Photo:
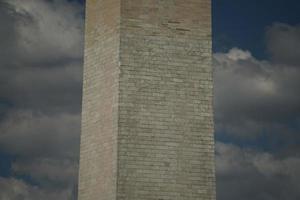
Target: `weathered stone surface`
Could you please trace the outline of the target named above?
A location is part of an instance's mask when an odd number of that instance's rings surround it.
[[[211,15],[210,0],[87,0],[87,6],[83,104],[81,149],[80,161],[79,200],[215,200],[214,150],[212,104],[211,30]]]
[[[79,199],[86,200],[109,200],[116,199],[117,152],[118,102],[119,62],[119,48],[120,34],[119,30],[120,8],[120,4],[119,0],[88,0],[86,6],[87,11],[86,16],[85,52],[84,63],[83,103],[82,108],[82,129],[80,157],[79,184]]]

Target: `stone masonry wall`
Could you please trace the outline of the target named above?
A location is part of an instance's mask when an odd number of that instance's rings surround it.
[[[119,49],[120,39],[119,27],[120,23],[120,0],[88,0],[86,4],[86,22],[85,45],[83,94],[82,113],[82,127],[80,157],[79,184],[79,200],[116,200],[117,151],[117,140],[118,100]]]
[[[118,147],[118,165],[117,200],[215,200],[214,151],[212,101],[212,75],[211,52],[211,9],[210,0],[127,0],[121,2],[121,8],[120,79]]]
[[[86,33],[82,125],[79,183],[79,200],[215,200],[214,147],[213,132],[211,42],[211,6],[210,0],[87,0],[86,15]]]

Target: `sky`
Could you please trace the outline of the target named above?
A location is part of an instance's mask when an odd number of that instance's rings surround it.
[[[296,0],[263,0],[257,1],[243,0],[213,0],[213,56],[214,78],[214,102],[216,153],[217,200],[300,200],[300,89],[300,14],[300,2]],[[74,200],[76,196],[79,150],[84,31],[84,0],[0,0],[0,183],[0,200]]]

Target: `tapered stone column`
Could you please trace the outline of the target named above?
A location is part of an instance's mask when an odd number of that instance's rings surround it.
[[[215,200],[214,146],[213,127],[211,43],[211,0],[87,0],[83,96],[82,125],[79,182],[79,200]]]

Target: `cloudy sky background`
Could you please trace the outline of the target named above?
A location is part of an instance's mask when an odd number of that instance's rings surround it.
[[[218,200],[300,200],[300,81],[300,18],[299,14],[300,3],[295,0],[262,0],[258,2],[231,0],[213,0],[213,38],[214,60],[215,100],[217,187]],[[0,200],[75,200],[78,168],[82,79],[84,8],[84,1],[52,0],[0,0],[0,182]]]

